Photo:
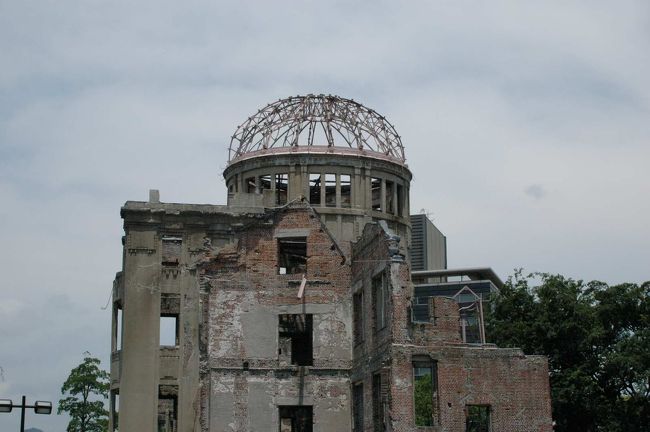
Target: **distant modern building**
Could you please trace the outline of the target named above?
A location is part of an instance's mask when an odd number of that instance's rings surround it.
[[[120,210],[124,220],[123,265],[114,282],[111,375],[111,431],[270,431],[274,432],[419,431],[552,431],[547,359],[487,344],[482,318],[486,299],[501,287],[501,280],[488,268],[448,270],[445,237],[424,215],[409,216],[410,172],[399,135],[384,117],[354,101],[333,96],[309,95],[280,100],[263,108],[240,125],[231,140],[229,164],[224,172],[229,197],[226,205],[162,203],[157,191],[151,191],[149,201],[128,201]]]

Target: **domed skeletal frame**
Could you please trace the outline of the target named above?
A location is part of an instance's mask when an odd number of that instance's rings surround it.
[[[280,147],[348,147],[352,149],[373,151],[396,159],[401,162],[405,162],[404,148],[394,127],[383,116],[355,101],[331,95],[311,95],[297,96],[279,100],[264,107],[238,127],[230,142],[229,153],[229,161],[231,162],[249,153]],[[315,136],[324,136],[326,142],[315,142]]]

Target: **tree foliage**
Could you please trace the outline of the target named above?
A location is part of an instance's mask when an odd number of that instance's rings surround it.
[[[639,284],[626,283],[612,286],[596,281],[587,283],[558,275],[542,274],[523,275],[519,270],[508,281],[498,295],[493,297],[486,321],[487,333],[493,343],[506,347],[521,347],[526,354],[540,354],[548,356],[554,420],[557,432],[581,431],[634,432],[648,431],[650,423],[650,282]]]
[[[108,397],[109,387],[108,373],[100,369],[100,359],[91,357],[89,353],[85,353],[86,357],[80,365],[72,369],[61,389],[62,395],[67,396],[59,401],[58,413],[67,412],[71,418],[67,428],[67,432],[102,432],[107,430],[108,424],[108,412],[104,407],[104,400]]]

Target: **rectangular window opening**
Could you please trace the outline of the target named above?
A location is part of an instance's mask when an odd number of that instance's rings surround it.
[[[490,432],[490,405],[466,405],[466,432]]]
[[[165,314],[160,316],[160,346],[169,347],[179,346],[179,340],[178,315]]]
[[[383,403],[384,403],[382,387],[382,375],[379,373],[373,375],[372,382],[372,399],[373,421],[373,432],[385,432],[386,428],[385,429],[384,407]]]
[[[363,383],[353,385],[353,432],[364,432],[364,406]]]
[[[313,314],[283,314],[279,316],[279,355],[280,363],[284,365],[291,364],[301,366],[309,366],[313,365]]]
[[[383,273],[381,273],[372,279],[372,291],[373,295],[372,300],[374,316],[375,331],[378,331],[382,329],[386,326],[387,306],[388,302],[388,295],[386,287],[386,279]]]
[[[325,202],[327,207],[336,207],[336,174],[325,174]]]
[[[245,187],[246,193],[257,193],[256,177],[247,177],[245,181]]]
[[[115,332],[114,336],[115,342],[115,350],[118,351],[122,349],[123,329],[123,311],[121,305],[115,304],[114,309],[115,307]]]
[[[288,174],[284,173],[284,174],[275,174],[276,183],[275,187],[276,191],[276,205],[283,205],[287,203],[288,191]]]
[[[403,185],[399,184],[397,184],[397,216],[402,217],[404,217],[404,203],[405,205],[404,198],[404,189]]]
[[[479,306],[478,302],[471,303],[459,303],[460,325],[460,330],[461,340],[465,343],[479,344],[483,342],[481,332],[481,328]]]
[[[162,265],[168,267],[175,267],[179,265],[181,255],[182,247],[182,238],[174,236],[163,236],[162,241]]]
[[[346,208],[351,208],[351,175],[340,175],[340,187],[341,203],[341,207]]]
[[[177,394],[168,392],[163,388],[169,386],[161,386],[158,399],[158,432],[177,432],[177,413],[178,407],[177,398]]]
[[[112,422],[113,426],[112,431],[114,432],[118,431],[119,409],[119,390],[111,390],[111,408]]]
[[[382,211],[381,204],[381,178],[371,178],[371,192],[372,206],[372,210],[378,211]]]
[[[394,182],[390,181],[386,181],[385,191],[386,211],[387,213],[392,214],[393,214],[395,210],[394,203]]]
[[[280,423],[279,432],[313,432],[313,406],[304,406],[279,406],[279,415]]]
[[[355,344],[359,344],[363,342],[364,338],[364,330],[363,297],[363,291],[353,294],[353,322],[354,340]]]
[[[262,193],[265,190],[271,190],[272,188],[272,180],[271,175],[263,175],[259,177],[260,184],[259,187],[260,191],[258,192]]]
[[[413,388],[414,394],[415,422],[415,426],[432,426],[436,417],[437,401],[437,370],[435,362],[428,361],[424,362],[413,362],[413,374],[414,384]]]
[[[306,272],[307,260],[307,245],[305,237],[300,237],[296,238],[282,238],[278,239],[278,274],[300,274]]]
[[[309,200],[312,206],[321,206],[321,174],[309,174]]]

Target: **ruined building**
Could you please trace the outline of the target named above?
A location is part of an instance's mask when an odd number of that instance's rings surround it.
[[[291,432],[405,431],[539,432],[552,430],[547,359],[524,355],[519,349],[502,349],[487,343],[482,317],[490,297],[502,283],[489,268],[447,269],[446,238],[423,215],[409,216],[409,188],[411,177],[400,138],[386,118],[353,101],[331,96],[310,95],[281,100],[264,107],[240,126],[231,139],[229,164],[223,173],[228,190],[227,205],[162,203],[154,190],[148,202],[129,201],[120,209],[124,221],[123,268],[114,281],[111,374],[111,430],[130,432],[250,431]]]

